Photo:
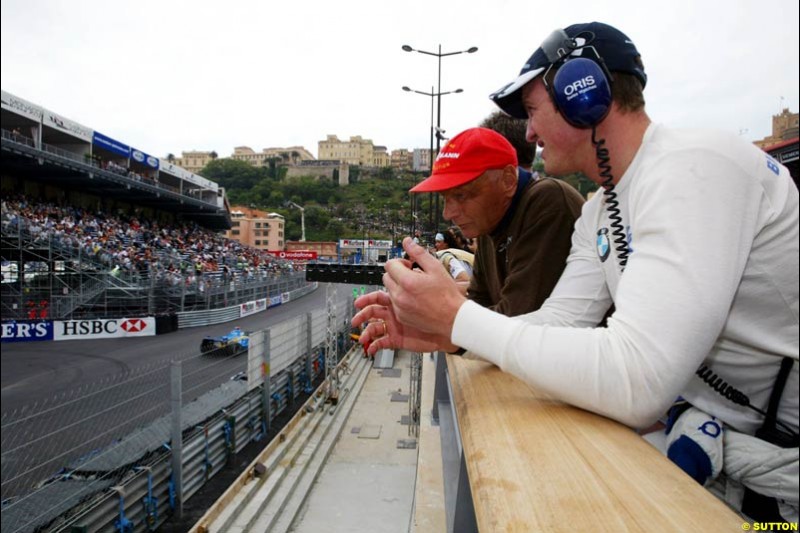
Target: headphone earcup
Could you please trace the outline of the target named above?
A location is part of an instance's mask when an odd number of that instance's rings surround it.
[[[610,83],[601,66],[592,60],[584,58],[570,58],[557,71],[553,80],[551,91],[551,96],[557,108],[568,123],[579,128],[590,128],[600,123],[605,117],[610,109],[612,98]]]

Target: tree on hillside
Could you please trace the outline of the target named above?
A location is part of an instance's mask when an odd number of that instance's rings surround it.
[[[265,160],[267,164],[269,178],[275,181],[280,181],[281,176],[278,163],[282,161],[281,157],[274,156],[269,156]]]
[[[208,163],[201,172],[203,176],[218,183],[227,190],[242,189],[248,190],[253,188],[264,176],[262,170],[255,167],[246,162],[227,158],[222,159],[215,159]]]
[[[391,167],[383,167],[379,170],[378,175],[378,177],[382,179],[391,179],[395,177],[395,172],[393,168]]]

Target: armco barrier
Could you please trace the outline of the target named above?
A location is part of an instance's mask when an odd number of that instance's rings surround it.
[[[179,329],[217,324],[239,319],[241,316],[241,306],[238,304],[224,308],[209,310],[183,312],[177,313]],[[318,284],[314,283],[289,292],[289,301],[294,300],[309,293],[318,288]],[[276,305],[280,304],[279,300]]]
[[[240,318],[240,311],[239,304],[225,308],[212,310],[198,311],[194,311],[177,313],[178,319],[178,328],[181,329],[192,327],[203,326],[227,322]]]

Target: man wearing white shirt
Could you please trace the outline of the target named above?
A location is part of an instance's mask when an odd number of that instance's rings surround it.
[[[696,434],[676,442],[676,462],[739,511],[761,521],[798,521],[798,192],[786,168],[736,135],[705,131],[674,130],[652,123],[644,108],[643,88],[647,80],[638,51],[628,37],[609,25],[588,22],[555,31],[534,53],[515,80],[491,96],[510,115],[528,118],[528,139],[540,146],[548,175],[581,172],[604,188],[584,206],[575,228],[567,267],[552,294],[539,311],[511,319],[470,302],[443,282],[440,265],[407,239],[403,245],[422,270],[411,271],[407,262],[388,262],[384,282],[389,294],[374,293],[355,302],[361,310],[354,323],[378,316],[387,322],[382,332],[370,327],[361,338],[374,350],[395,346],[418,350],[468,351],[563,401],[639,428],[653,423],[681,396],[685,410],[674,413],[678,425],[699,416],[724,428],[708,448]],[[616,308],[604,329],[596,327],[611,304]]]

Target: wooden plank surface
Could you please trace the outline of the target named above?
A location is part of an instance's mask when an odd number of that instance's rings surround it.
[[[481,532],[580,531],[606,532],[645,531],[740,531],[744,520],[687,475],[632,430],[614,421],[553,400],[487,363],[448,356],[448,368],[478,524]]]

